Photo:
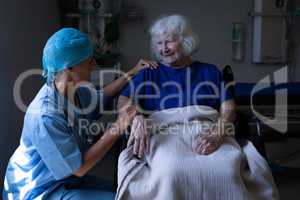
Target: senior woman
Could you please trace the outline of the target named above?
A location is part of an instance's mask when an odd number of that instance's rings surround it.
[[[220,112],[219,127],[223,127],[233,121],[235,114],[235,103],[230,92],[226,90],[222,79],[222,75],[216,66],[212,64],[205,63],[192,59],[191,55],[198,49],[198,39],[193,31],[191,26],[185,17],[178,15],[172,15],[163,17],[156,21],[150,29],[152,50],[159,62],[159,67],[155,70],[151,71],[147,69],[142,70],[122,92],[118,102],[119,108],[133,103],[137,105],[145,112],[160,110],[191,105],[204,105],[212,107]],[[134,128],[128,142],[128,146],[134,144],[134,152],[138,157],[142,157],[149,144],[149,135],[146,129],[143,116],[139,114],[134,121],[133,126],[139,128]],[[195,139],[193,149],[200,154],[209,154],[216,150],[222,143],[224,133],[223,129],[214,129],[214,133],[203,135]],[[147,81],[146,85],[143,81]]]
[[[85,175],[96,163],[100,161],[121,135],[131,121],[136,112],[135,107],[129,107],[119,113],[118,117],[111,127],[107,129],[100,138],[95,137],[91,142],[91,134],[86,127],[80,127],[80,120],[86,120],[91,123],[98,119],[101,114],[101,107],[105,105],[108,100],[116,95],[127,82],[126,76],[132,76],[142,69],[148,67],[156,67],[155,63],[142,60],[126,74],[108,85],[101,92],[81,84],[89,82],[91,72],[96,63],[93,57],[93,48],[87,36],[76,29],[70,28],[63,28],[50,37],[44,48],[43,55],[43,62],[44,74],[47,79],[47,84],[43,85],[26,112],[20,144],[10,160],[6,172],[3,195],[3,200],[22,199],[27,200],[40,199],[114,199],[114,194],[109,183]],[[94,99],[96,103],[88,113],[87,108]]]
[[[172,15],[161,18],[154,23],[150,30],[151,36],[152,48],[159,62],[159,67],[153,71],[146,69],[142,70],[122,92],[119,98],[119,109],[133,104],[137,106],[141,114],[134,118],[128,143],[128,147],[119,155],[118,174],[118,187],[116,199],[120,200],[141,199],[171,199],[175,200],[188,199],[219,199],[226,200],[237,199],[241,200],[256,199],[279,199],[278,192],[267,163],[259,154],[251,143],[246,141],[244,146],[240,146],[234,138],[225,136],[234,133],[232,125],[227,128],[234,119],[235,105],[232,95],[226,88],[223,82],[221,73],[215,65],[205,63],[191,59],[191,54],[197,49],[198,41],[185,17],[177,15]],[[148,127],[148,120],[152,123]],[[215,122],[220,122],[216,127]]]

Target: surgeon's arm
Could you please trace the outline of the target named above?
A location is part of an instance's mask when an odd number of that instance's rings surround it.
[[[134,106],[130,106],[125,109],[120,111],[119,114],[118,118],[116,121],[104,134],[93,146],[84,153],[82,160],[82,164],[80,168],[74,173],[75,176],[80,177],[84,176],[98,161],[102,160],[105,155],[111,148],[117,140],[119,136],[123,134],[129,124],[131,124],[133,119],[136,114],[136,111]]]
[[[154,61],[147,60],[141,59],[137,64],[137,65],[117,79],[112,82],[103,88],[103,91],[106,96],[110,98],[116,96],[132,77],[136,75],[139,71],[145,68],[149,68],[154,69],[158,67],[158,64]]]
[[[126,96],[120,95],[118,99],[117,108],[119,110],[121,110],[123,108],[133,105],[133,104],[132,100],[128,97]]]

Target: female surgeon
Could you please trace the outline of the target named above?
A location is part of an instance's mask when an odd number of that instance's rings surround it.
[[[99,118],[107,100],[115,96],[127,82],[127,78],[134,75],[144,68],[157,68],[157,63],[150,61],[142,60],[123,76],[108,85],[101,91],[96,90],[81,84],[89,81],[91,72],[96,63],[93,57],[93,48],[87,36],[76,29],[70,28],[63,28],[50,37],[43,50],[43,64],[44,74],[47,80],[29,106],[24,119],[24,124],[19,146],[9,161],[6,173],[3,195],[3,200],[36,199],[73,199],[77,200],[86,199],[90,200],[97,199],[114,199],[114,194],[109,183],[85,175],[96,163],[102,159],[131,122],[136,113],[134,106],[128,107],[119,112],[117,120],[95,141],[91,141],[91,136],[87,127],[81,127],[81,121],[85,119],[85,125],[94,122]],[[96,99],[95,104],[90,103]]]

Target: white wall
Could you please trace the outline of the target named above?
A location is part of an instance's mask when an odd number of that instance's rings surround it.
[[[214,63],[222,67],[229,63],[233,68],[237,81],[248,82],[255,82],[282,67],[281,66],[252,64],[251,60],[252,44],[252,21],[248,14],[253,8],[253,0],[228,0],[224,1],[220,0],[169,0],[142,0],[133,2],[141,2],[142,6],[145,10],[146,19],[142,22],[129,22],[123,21],[120,46],[123,56],[123,65],[126,70],[129,66],[137,62],[138,59],[150,56],[149,51],[149,45],[148,30],[150,23],[158,17],[164,14],[171,14],[175,13],[182,14],[190,18],[194,27],[200,38],[200,48],[194,58],[206,62]],[[232,22],[244,22],[247,26],[247,33],[246,56],[244,62],[234,62],[231,58],[231,52],[232,46],[231,42],[232,32]],[[300,75],[296,77],[300,81]]]
[[[0,190],[3,185],[3,178],[8,160],[18,144],[22,126],[24,114],[17,109],[13,100],[13,84],[19,74],[29,68],[40,68],[42,48],[50,34],[54,32],[59,26],[59,18],[57,1],[51,0],[26,0],[28,1],[13,0],[0,2],[0,87],[0,172]],[[27,102],[32,98],[34,93],[36,93],[42,82],[39,78],[30,78],[24,86],[23,91],[24,100]]]

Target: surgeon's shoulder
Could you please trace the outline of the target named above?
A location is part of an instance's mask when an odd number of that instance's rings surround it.
[[[56,100],[55,98],[52,91],[51,92],[49,88],[45,83],[45,85],[41,87],[41,88],[29,105],[26,111],[26,114],[32,114],[36,115],[41,114],[47,112],[55,112],[63,105],[59,105],[57,102],[57,98]]]
[[[30,121],[34,124],[34,121],[38,122],[46,118],[57,119],[63,119],[65,115],[65,110],[63,106],[57,103],[51,98],[47,96],[42,96],[39,98],[35,98],[31,103],[26,112],[25,117],[25,121]]]
[[[27,124],[32,124],[30,125],[41,123],[39,122],[43,122],[43,124],[46,120],[49,121],[56,121],[61,123],[67,121],[65,116],[64,113],[60,113],[56,111],[48,111],[41,109],[42,110],[38,109],[37,110],[31,109],[32,110],[28,110],[25,115],[24,122]]]

